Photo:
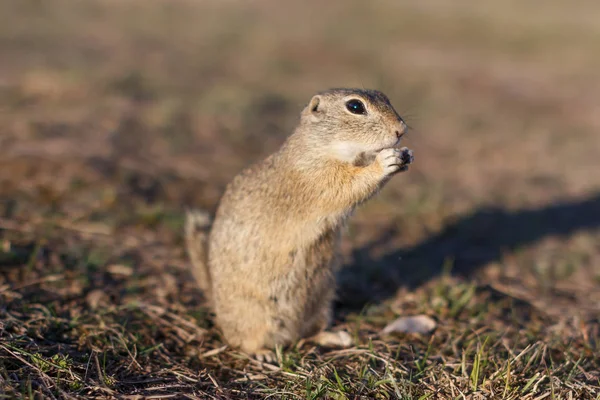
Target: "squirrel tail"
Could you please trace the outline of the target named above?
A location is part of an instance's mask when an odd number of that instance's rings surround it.
[[[185,235],[186,246],[188,255],[192,264],[192,274],[203,292],[210,304],[212,301],[211,278],[207,263],[208,259],[207,257],[208,237],[211,221],[209,214],[203,211],[197,210],[186,210]]]

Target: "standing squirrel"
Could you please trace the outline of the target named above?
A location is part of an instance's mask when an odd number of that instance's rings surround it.
[[[209,234],[209,219],[200,212],[188,211],[186,222],[186,243],[196,280],[214,308],[217,323],[227,342],[262,361],[274,361],[273,347],[290,345],[303,337],[319,345],[347,347],[353,341],[346,331],[326,331],[331,321],[335,284],[334,273],[339,268],[338,252],[341,230],[356,207],[376,194],[394,174],[407,170],[413,159],[412,150],[397,147],[407,127],[384,94],[374,90],[348,89],[332,89],[314,95],[301,114],[300,121],[294,132],[277,152],[243,171],[228,185],[219,205]]]

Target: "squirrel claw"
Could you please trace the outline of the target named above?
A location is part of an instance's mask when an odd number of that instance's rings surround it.
[[[389,176],[399,172],[406,171],[408,167],[414,160],[413,151],[405,147],[404,147],[400,149],[394,148],[387,148],[380,151],[377,156],[377,159],[384,172],[384,176]]]

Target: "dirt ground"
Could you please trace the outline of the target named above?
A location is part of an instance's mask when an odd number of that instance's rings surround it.
[[[600,399],[600,16],[600,3],[592,0],[473,2],[463,0],[290,2],[93,0],[80,1],[0,1],[0,398],[243,398],[554,399]],[[300,344],[278,353],[278,365],[261,364],[225,346],[191,277],[181,237],[185,207],[214,210],[225,185],[240,169],[277,149],[296,123],[300,111],[314,92],[332,87],[365,87],[383,90],[412,127],[404,143],[414,150],[416,162],[409,172],[394,178],[380,195],[357,211],[343,240],[345,268],[340,275],[335,325],[352,333],[355,346],[342,350]],[[432,334],[382,334],[381,329],[396,317],[425,314],[438,321]]]

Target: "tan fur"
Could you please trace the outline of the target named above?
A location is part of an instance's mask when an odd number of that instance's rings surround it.
[[[334,291],[334,274],[339,264],[337,258],[341,228],[357,206],[377,193],[393,174],[405,170],[412,161],[411,150],[397,148],[401,136],[406,130],[405,124],[381,92],[355,89],[334,89],[315,95],[302,113],[298,126],[279,151],[242,172],[229,184],[221,200],[208,241],[208,257],[199,250],[206,244],[203,236],[195,233],[193,218],[188,214],[187,244],[200,286],[210,293],[216,316],[216,321],[228,343],[246,352],[261,355],[278,345],[286,346],[302,338],[311,337],[319,343],[349,345],[349,336],[343,332],[322,332],[330,324]],[[356,115],[347,110],[346,101],[357,98],[366,105],[366,115]]]
[[[210,225],[210,219],[209,215],[201,211],[188,210],[186,213],[185,230],[186,249],[193,266],[192,272],[196,281],[204,293],[208,301],[212,302],[211,287],[211,281],[209,272],[207,268],[207,259],[206,248]]]

